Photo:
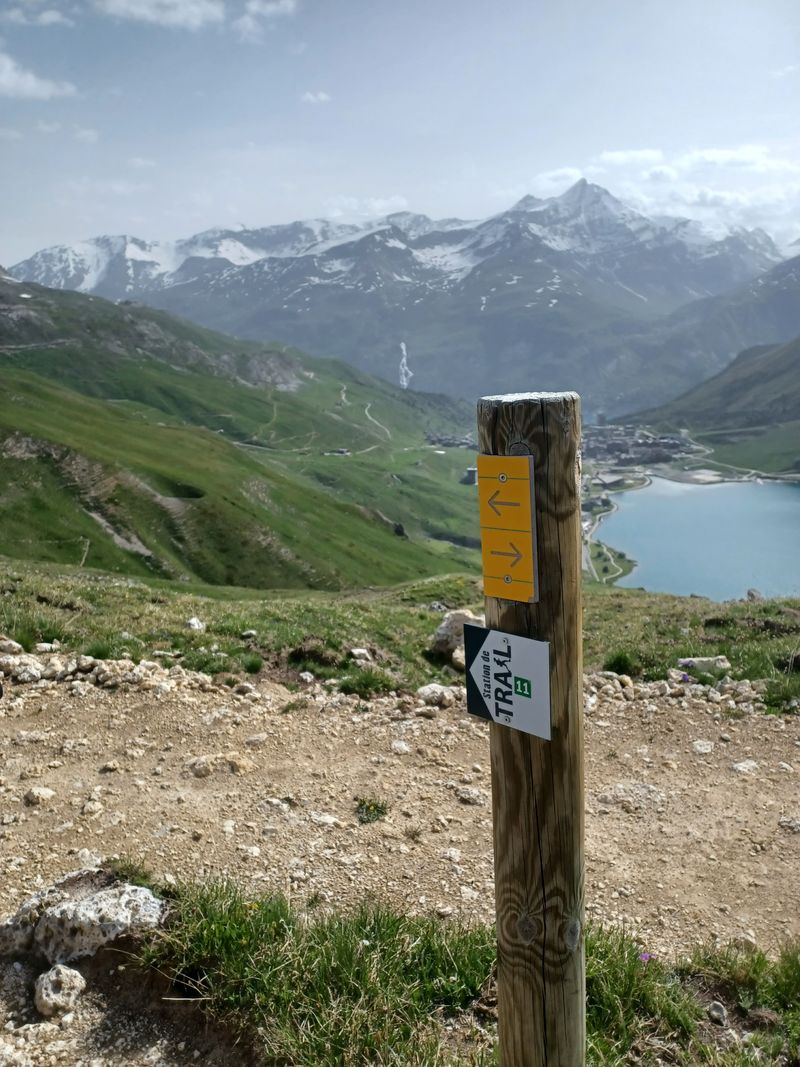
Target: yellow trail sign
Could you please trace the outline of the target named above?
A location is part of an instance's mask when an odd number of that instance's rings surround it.
[[[531,602],[538,600],[535,548],[535,512],[533,496],[533,459],[529,456],[501,456],[479,455],[477,463],[482,554],[485,595],[514,601]]]

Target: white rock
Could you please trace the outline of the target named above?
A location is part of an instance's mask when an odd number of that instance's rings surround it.
[[[121,885],[102,890],[81,899],[68,899],[45,910],[35,927],[34,942],[51,963],[66,962],[95,954],[99,948],[121,937],[157,927],[162,917],[163,904],[144,886]]]
[[[256,631],[252,629],[244,630],[240,635],[240,639],[244,640],[254,639],[258,636]]]
[[[316,679],[313,673],[308,671],[304,671],[299,673],[299,680],[306,684],[313,684],[316,680]]]
[[[695,753],[699,755],[706,755],[711,753],[714,748],[714,744],[711,740],[699,739],[692,742],[692,747]]]
[[[86,987],[85,979],[79,972],[61,964],[57,964],[48,971],[38,977],[35,986],[35,1004],[38,1011],[45,1017],[64,1014],[72,1010]]]
[[[800,834],[800,817],[783,816],[779,818],[779,827],[792,833]]]
[[[407,754],[411,752],[411,746],[405,741],[401,739],[394,739],[391,744],[391,752],[398,754]]]
[[[309,815],[310,821],[317,825],[337,827],[342,825],[340,820],[332,814],[322,813],[312,811]]]
[[[16,667],[11,675],[19,684],[31,684],[39,681],[42,676],[42,671],[38,664],[23,663]]]
[[[451,665],[457,670],[464,672],[466,671],[466,666],[465,649],[459,645],[453,652],[451,656]]]
[[[364,648],[350,648],[349,653],[351,658],[357,661],[368,662],[372,662],[372,657],[368,649]]]
[[[0,653],[11,655],[21,655],[24,651],[23,646],[11,639],[4,636],[0,641]]]
[[[745,759],[745,760],[738,762],[732,764],[732,769],[736,772],[742,774],[752,774],[759,770],[759,764],[754,759]]]
[[[190,630],[200,632],[205,631],[206,627],[205,623],[200,620],[196,615],[187,620],[186,624],[186,628]]]
[[[450,658],[456,648],[464,644],[463,628],[465,623],[471,623],[480,626],[484,626],[484,617],[473,614],[470,610],[461,610],[449,611],[445,616],[435,632],[431,646],[431,651]]]
[[[666,799],[663,792],[649,783],[641,782],[621,782],[616,784],[608,791],[598,794],[597,799],[598,803],[607,806],[618,805],[625,811],[630,813],[645,808],[660,808]]]
[[[27,791],[24,796],[25,803],[30,806],[39,806],[48,802],[55,796],[55,791],[45,786],[34,786]]]
[[[431,683],[420,687],[417,691],[417,695],[426,705],[430,706],[449,707],[454,703],[454,696],[450,688],[437,683]]]
[[[486,794],[480,788],[474,787],[462,786],[455,789],[455,795],[459,801],[465,804],[479,806],[483,806],[486,802]]]
[[[704,672],[716,670],[727,670],[731,669],[731,665],[727,657],[721,655],[712,657],[694,657],[678,659],[678,667],[685,668],[693,668]]]

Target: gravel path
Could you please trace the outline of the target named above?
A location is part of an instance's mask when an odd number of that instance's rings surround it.
[[[426,706],[413,697],[360,701],[311,684],[298,694],[264,680],[244,693],[177,681],[173,686],[155,682],[112,690],[87,684],[7,685],[0,709],[0,912],[13,911],[24,896],[95,857],[126,855],[142,861],[163,880],[230,876],[259,892],[283,890],[302,906],[310,900],[340,907],[372,895],[411,910],[489,921],[493,916],[488,727],[465,713],[461,690],[446,691],[449,707]],[[707,938],[746,938],[771,951],[785,938],[800,936],[796,889],[800,866],[800,718],[759,714],[758,696],[747,683],[711,690],[674,681],[640,686],[605,675],[586,679],[587,912],[599,920],[625,924],[649,951],[670,957]],[[22,1042],[39,1051],[14,1050],[18,985],[30,981],[27,972],[5,968],[0,993],[0,1064],[182,1064],[197,1061],[191,1041],[179,1052],[175,1033],[138,1038],[118,1055],[97,1040],[103,1008],[89,996],[70,1025],[84,1052],[54,1050],[54,1038]],[[356,797],[375,797],[390,806],[385,819],[363,826],[356,817]]]

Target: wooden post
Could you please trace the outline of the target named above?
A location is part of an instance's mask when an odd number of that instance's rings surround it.
[[[479,451],[495,455],[533,455],[539,600],[531,604],[486,597],[487,627],[550,642],[551,738],[550,742],[498,724],[490,724],[498,962],[498,1008],[501,1067],[581,1067],[585,1062],[584,828],[580,469],[580,398],[574,393],[536,393],[482,398],[478,406]]]

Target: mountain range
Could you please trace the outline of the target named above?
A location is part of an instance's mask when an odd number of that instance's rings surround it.
[[[262,341],[274,338],[353,365],[401,385],[470,397],[505,390],[578,388],[589,412],[625,412],[668,399],[717,371],[748,345],[786,340],[800,332],[800,256],[788,261],[765,231],[740,229],[716,234],[685,218],[648,217],[583,179],[558,198],[526,197],[509,209],[484,220],[436,219],[403,211],[362,225],[315,220],[257,229],[216,229],[176,242],[148,242],[133,236],[98,237],[75,245],[45,249],[11,268],[12,276],[55,288],[77,289],[113,300],[142,302],[235,335]]]

